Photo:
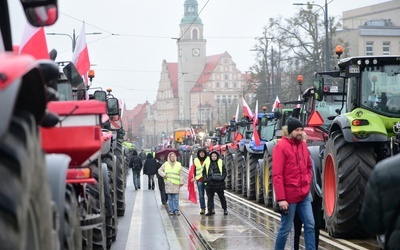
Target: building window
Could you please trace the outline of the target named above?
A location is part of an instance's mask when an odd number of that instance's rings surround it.
[[[235,81],[233,84],[233,88],[237,88],[237,83]]]
[[[220,104],[220,97],[218,94],[216,97],[216,104]]]
[[[193,29],[192,32],[192,39],[197,40],[198,38],[198,30],[197,29]]]
[[[365,54],[368,56],[374,55],[373,54],[373,48],[374,42],[372,41],[367,41],[366,43],[365,52],[366,50]]]
[[[390,42],[388,41],[384,41],[383,44],[383,55],[389,55],[390,53]]]
[[[229,88],[229,83],[225,82],[225,88]]]
[[[228,75],[226,73],[224,76],[224,80],[228,80]]]
[[[220,83],[218,82],[216,82],[216,88],[220,88]]]
[[[227,98],[228,102],[226,103],[231,104],[232,102],[231,95],[228,95]]]

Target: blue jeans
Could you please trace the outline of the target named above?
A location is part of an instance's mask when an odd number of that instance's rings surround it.
[[[314,219],[311,204],[311,193],[305,199],[298,203],[293,203],[289,204],[289,210],[287,215],[281,215],[281,223],[276,240],[275,246],[275,250],[284,250],[285,246],[288,235],[292,227],[296,210],[299,215],[304,225],[304,236],[306,248],[308,250],[312,250],[316,249],[315,242]]]
[[[168,199],[169,211],[174,213],[179,211],[179,194],[177,193],[168,193]]]
[[[206,188],[204,182],[197,181],[197,186],[199,198],[200,203],[200,207],[201,209],[205,209],[206,208],[205,199],[205,190]]]
[[[138,188],[139,190],[141,186],[140,183],[140,171],[142,170],[134,170],[132,169],[133,180],[133,184],[134,184],[136,191]]]

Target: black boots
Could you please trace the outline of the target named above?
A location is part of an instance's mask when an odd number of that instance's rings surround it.
[[[228,215],[228,213],[227,209],[224,209],[224,215]]]
[[[210,216],[215,214],[215,209],[210,210],[212,211],[208,210],[208,212],[204,215],[206,216]]]

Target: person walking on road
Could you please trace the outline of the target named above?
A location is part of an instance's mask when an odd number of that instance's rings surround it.
[[[145,149],[142,149],[139,155],[139,156],[143,163],[146,159],[146,154],[144,150]]]
[[[172,151],[168,156],[167,160],[158,170],[159,175],[164,178],[165,182],[165,188],[168,195],[169,215],[180,215],[179,208],[179,195],[180,189],[183,185],[183,178],[181,168],[181,163],[176,160],[176,154]]]
[[[384,238],[381,238],[384,243],[384,249],[392,250],[395,249],[400,249],[399,238],[400,240],[400,196],[398,195],[400,191],[400,167],[399,169],[400,154],[396,155],[381,161],[375,166],[369,178],[362,207],[360,214],[360,220],[365,230],[372,235],[384,235]]]
[[[166,204],[168,200],[168,196],[166,193],[165,189],[165,185],[164,178],[160,175],[159,174],[157,169],[157,171],[157,173],[156,173],[158,181],[158,185],[160,193],[161,201],[164,206]],[[160,159],[157,163],[157,168],[158,170],[165,162],[165,157],[164,155],[160,155]]]
[[[135,187],[135,190],[137,190],[141,188],[140,181],[140,174],[143,164],[142,166],[142,161],[138,155],[136,150],[133,150],[131,160],[130,158],[129,166],[132,170],[133,179],[133,183]]]
[[[154,190],[155,186],[154,177],[158,170],[157,166],[157,162],[153,157],[151,154],[148,154],[144,164],[143,173],[148,176],[148,189]]]
[[[200,205],[200,210],[201,208],[200,214],[205,214],[206,205],[205,202],[205,197],[206,187],[204,183],[203,175],[203,171],[204,167],[205,166],[210,164],[210,159],[207,154],[207,150],[204,148],[199,148],[197,154],[197,158],[195,158],[191,167],[194,168],[194,176],[192,180],[189,181],[196,182],[197,186],[198,193]]]
[[[226,199],[224,193],[225,187],[226,169],[221,159],[219,159],[219,153],[216,151],[212,151],[210,154],[210,163],[206,165],[203,169],[203,173],[202,174],[205,181],[207,196],[207,210],[206,216],[210,216],[215,214],[214,207],[214,196],[216,192],[221,203],[224,213],[224,215],[228,215]]]
[[[304,225],[304,237],[307,250],[313,250],[316,248],[315,243],[315,235],[314,228],[315,224],[311,204],[310,185],[312,181],[312,163],[306,142],[303,141],[303,134],[304,128],[302,123],[298,119],[291,117],[287,123],[289,137],[283,137],[279,143],[275,146],[272,157],[273,163],[273,186],[278,204],[282,212],[281,217],[281,224],[277,236],[275,246],[275,250],[284,250],[286,241],[293,224],[295,213],[298,213]]]

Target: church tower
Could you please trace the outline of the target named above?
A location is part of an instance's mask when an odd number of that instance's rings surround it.
[[[190,92],[196,83],[203,71],[206,64],[206,41],[203,36],[203,24],[198,14],[198,5],[197,0],[185,0],[184,5],[184,14],[180,24],[180,35],[177,42],[178,60],[178,84],[179,106],[179,119],[183,125],[188,126],[193,118],[193,114],[190,113],[191,107]]]

